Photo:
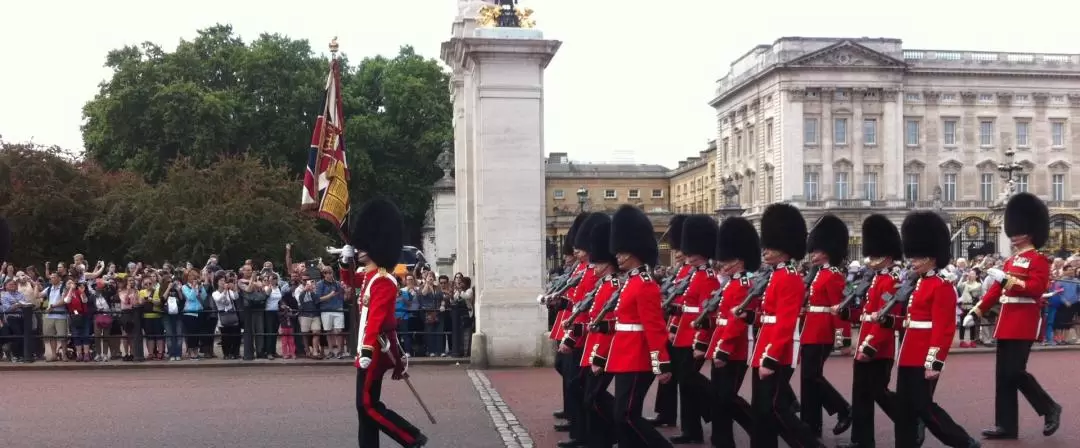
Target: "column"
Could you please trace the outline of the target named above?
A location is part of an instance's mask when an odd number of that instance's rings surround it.
[[[902,188],[904,164],[903,112],[901,103],[898,97],[899,90],[895,88],[884,88],[881,93],[882,109],[883,113],[882,120],[882,158],[883,172],[879,187],[883,189],[885,199],[895,201],[903,199]]]
[[[544,348],[538,338],[545,330],[545,312],[534,301],[544,282],[545,226],[545,201],[543,130],[543,76],[545,68],[562,42],[544,39],[540,30],[515,28],[480,28],[470,37],[454,39],[459,48],[459,64],[469,68],[471,89],[466,109],[470,115],[468,137],[471,146],[469,186],[473,191],[469,226],[473,245],[473,283],[476,293],[476,333],[473,338],[472,360],[479,365],[510,366],[530,366],[538,360]]]
[[[851,99],[853,110],[853,140],[850,146],[852,149],[852,172],[850,182],[851,186],[850,197],[854,199],[866,199],[864,182],[865,180],[863,154],[864,149],[863,108],[864,96],[866,89],[853,89]],[[880,146],[880,142],[876,139],[880,139],[880,121],[879,119],[875,137],[875,144]]]
[[[832,199],[835,195],[833,164],[835,160],[833,155],[834,135],[834,127],[832,115],[832,104],[835,91],[835,87],[822,87],[820,95],[821,107],[821,177],[819,180],[819,188],[821,199],[826,200]]]
[[[779,195],[774,197],[774,202],[788,201],[795,196],[803,197],[805,148],[804,141],[804,111],[805,89],[785,89],[782,95],[781,104],[782,109],[780,126],[777,131],[781,133],[781,142],[779,150],[779,159],[774,174],[774,179],[780,183]]]

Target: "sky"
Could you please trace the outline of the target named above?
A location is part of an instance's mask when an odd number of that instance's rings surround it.
[[[675,166],[679,160],[696,155],[716,133],[714,111],[707,105],[719,80],[734,60],[758,44],[770,44],[781,36],[832,37],[887,37],[903,39],[905,48],[1063,53],[1080,53],[1080,29],[1067,22],[1080,11],[1071,1],[1043,0],[1019,17],[1005,3],[998,7],[975,0],[884,2],[880,4],[847,0],[736,2],[718,0],[628,1],[521,0],[521,4],[535,9],[534,19],[547,38],[564,42],[545,73],[545,152],[567,152],[572,160],[599,162],[621,160]],[[323,52],[334,35],[352,61],[376,54],[393,55],[401,45],[412,45],[420,54],[438,59],[440,43],[448,39],[458,0],[361,0],[307,3],[275,0],[189,0],[185,1],[83,0],[6,1],[0,4],[0,134],[5,141],[26,141],[81,150],[81,107],[96,94],[98,84],[111,75],[103,66],[107,51],[148,40],[171,50],[182,39],[192,39],[198,30],[219,23],[229,23],[247,41],[266,31],[309,40],[316,51]],[[298,142],[298,151],[306,150],[306,142]]]

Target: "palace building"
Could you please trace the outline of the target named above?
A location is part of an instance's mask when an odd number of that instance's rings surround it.
[[[1070,251],[1080,249],[1080,220],[1076,212],[1080,195],[1080,170],[1072,169],[1080,154],[1080,55],[904,49],[899,38],[819,38],[783,37],[768,45],[758,45],[731,64],[729,72],[717,82],[715,97],[709,102],[717,114],[716,185],[725,180],[736,187],[729,190],[746,217],[756,221],[767,204],[784,201],[798,205],[810,223],[828,211],[848,221],[856,247],[861,222],[870,212],[887,213],[898,225],[910,209],[935,209],[946,215],[955,230],[954,253],[958,257],[996,251],[999,213],[991,211],[1005,189],[1005,178],[1011,175],[1017,191],[1029,191],[1045,199],[1051,208],[1052,233],[1049,250]],[[998,169],[1000,163],[1016,166],[1009,174]]]

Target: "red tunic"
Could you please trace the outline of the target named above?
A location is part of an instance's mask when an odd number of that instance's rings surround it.
[[[610,350],[612,335],[598,332],[588,332],[583,345],[584,351],[579,367],[587,367],[593,364],[593,357],[600,358],[601,366],[606,359],[606,356]],[[587,315],[587,320],[591,322],[596,319],[608,300],[622,286],[616,274],[610,274],[599,280],[600,288],[594,297],[593,302],[588,312],[583,314]],[[608,326],[613,328],[613,320],[612,324]]]
[[[363,278],[359,300],[361,306],[358,333],[358,351],[356,365],[359,369],[359,356],[368,355],[373,359],[373,364],[389,370],[399,357],[397,343],[395,307],[399,289],[395,277],[384,269],[380,269],[358,274]],[[387,362],[379,361],[375,363],[374,357],[384,358]],[[352,277],[351,281],[355,282],[357,277]]]
[[[667,338],[661,306],[661,296],[658,284],[653,281],[646,267],[639,267],[629,272],[615,311],[615,329],[607,359],[606,370],[611,373],[627,373],[650,372],[657,374],[670,372],[670,364],[666,346]]]
[[[573,317],[574,309],[577,305],[601,286],[600,278],[596,274],[595,265],[589,264],[581,282],[571,291],[567,295],[569,302],[566,312],[563,319],[565,325],[567,320]],[[578,314],[570,325],[569,331],[564,330],[564,335],[561,343],[573,348],[579,348],[584,347],[577,342],[583,342],[586,335],[588,323],[589,323],[588,313],[584,312]],[[588,289],[584,288],[588,285]]]
[[[1050,276],[1050,263],[1045,257],[1032,248],[1013,255],[1004,264],[1004,272],[1019,281],[1002,283],[994,282],[976,306],[981,313],[985,313],[1000,302],[1001,306],[994,334],[994,339],[1035,341],[1040,339],[1040,334],[1043,329],[1041,307],[1045,300],[1042,296],[1049,288]]]
[[[931,270],[917,281],[916,286],[909,300],[904,325],[906,329],[897,364],[902,367],[923,367],[927,369],[941,370],[946,359],[955,335],[957,294],[956,288],[936,271]]]
[[[694,267],[688,264],[683,264],[677,272],[672,282],[672,288],[675,288],[678,283],[685,278],[690,275],[691,271]],[[672,315],[667,320],[667,328],[670,333],[676,333],[678,329],[678,323],[679,315]],[[681,306],[683,302],[682,296],[678,296],[671,302],[677,306]],[[664,300],[662,296],[660,300]]]
[[[895,329],[882,327],[876,320],[870,319],[872,313],[879,312],[886,302],[884,294],[893,294],[897,291],[900,280],[900,267],[892,266],[878,271],[872,281],[859,319],[861,324],[856,354],[862,353],[871,359],[893,359],[895,352]],[[902,322],[902,317],[898,311],[900,307],[893,307],[894,322]]]
[[[749,347],[748,331],[749,325],[742,319],[737,318],[731,313],[731,309],[737,306],[743,301],[752,287],[751,278],[744,273],[736,273],[725,286],[722,295],[722,300],[717,310],[714,322],[715,327],[712,332],[706,352],[711,359],[718,359],[726,361],[745,361],[748,355]]]
[[[826,264],[819,270],[811,283],[809,297],[800,340],[801,344],[808,345],[840,345],[843,341],[850,345],[851,328],[850,324],[832,313],[832,307],[839,304],[843,300],[844,290],[846,282],[846,273],[837,267]]]
[[[565,319],[569,314],[570,310],[564,309],[558,311],[555,321],[549,335],[549,339],[556,341],[561,341],[564,336],[564,331],[562,324]],[[582,274],[584,270],[588,267],[586,263],[578,262],[571,274],[569,278],[573,278]],[[566,294],[568,295],[574,290],[572,289]]]
[[[789,262],[778,265],[771,275],[770,281],[763,296],[758,318],[761,327],[751,363],[752,368],[766,367],[774,370],[781,366],[792,366],[794,339],[797,322],[805,293],[804,282],[793,262]]]
[[[694,321],[701,313],[701,308],[715,290],[721,287],[713,271],[702,265],[691,271],[690,282],[685,293],[681,297],[682,303],[681,308],[682,312],[677,316],[677,329],[673,343],[674,347],[690,348],[694,345],[696,331],[692,325]]]

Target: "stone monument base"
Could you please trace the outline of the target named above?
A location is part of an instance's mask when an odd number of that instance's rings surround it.
[[[481,325],[472,337],[473,344],[471,348],[470,361],[473,365],[487,367],[522,367],[533,366],[544,362],[544,352],[551,352],[550,341],[546,339],[547,344],[538,344],[539,335],[543,335],[544,330],[543,325],[546,321],[535,303],[508,303],[497,300],[484,301],[481,297],[482,306],[477,307],[477,320]],[[483,324],[496,326],[496,328],[485,328]]]

